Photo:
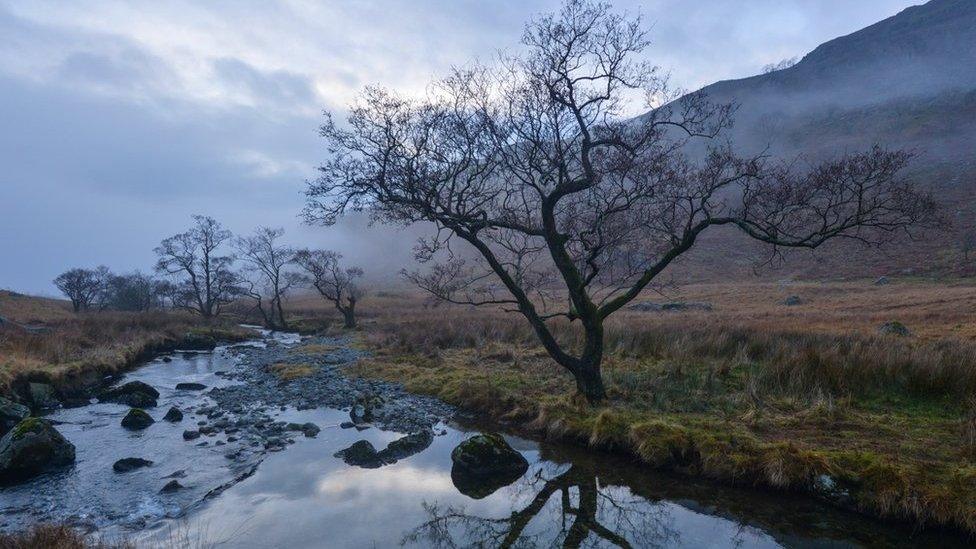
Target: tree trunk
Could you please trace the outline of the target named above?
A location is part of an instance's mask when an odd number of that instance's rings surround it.
[[[344,327],[348,329],[356,329],[356,321],[355,316],[354,307],[347,307],[342,311],[344,316]]]
[[[598,356],[595,360],[581,360],[579,364],[573,372],[579,393],[582,394],[591,405],[595,405],[599,404],[606,399],[606,390],[602,379],[601,368],[602,356]]]

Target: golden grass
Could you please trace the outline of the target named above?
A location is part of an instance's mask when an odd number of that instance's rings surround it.
[[[573,380],[547,357],[524,322],[512,315],[460,307],[425,308],[414,293],[362,302],[365,320],[360,340],[375,353],[352,367],[352,374],[401,381],[411,391],[431,394],[518,428],[631,454],[650,465],[731,482],[803,491],[873,514],[953,526],[976,532],[976,414],[971,396],[976,392],[976,343],[972,318],[976,297],[972,282],[936,283],[898,280],[884,287],[865,281],[830,284],[790,284],[695,285],[663,300],[710,301],[712,312],[652,313],[623,312],[607,322],[607,355],[603,369],[610,399],[602,406],[592,407],[573,395]],[[906,338],[878,335],[877,326],[890,319],[904,322],[916,334]],[[568,323],[554,324],[558,338],[571,345],[578,335]],[[790,307],[780,304],[787,295],[799,295],[806,304]]]
[[[130,543],[123,542],[117,543],[110,543],[89,538],[68,526],[60,525],[39,524],[24,532],[13,534],[0,534],[0,549],[127,549],[135,546]]]
[[[33,333],[12,325],[0,328],[0,393],[7,392],[16,379],[46,380],[70,392],[73,384],[87,382],[126,368],[149,352],[174,347],[190,338],[210,338],[222,340],[238,340],[248,337],[251,333],[225,320],[208,323],[188,314],[169,311],[155,311],[138,313],[124,312],[61,313],[60,301],[41,299],[0,295],[0,314],[36,326],[44,326],[44,331]]]
[[[314,371],[313,367],[307,364],[277,363],[270,366],[270,370],[283,381],[290,381],[304,377],[310,376]]]

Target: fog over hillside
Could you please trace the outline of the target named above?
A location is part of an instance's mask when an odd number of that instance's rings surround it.
[[[817,252],[790,253],[790,262],[763,267],[764,274],[832,277],[899,272],[919,274],[967,271],[970,267],[957,265],[953,248],[961,234],[973,229],[976,209],[976,2],[969,0],[933,0],[924,5],[912,7],[864,29],[820,45],[792,66],[744,79],[717,82],[700,90],[714,102],[738,104],[734,127],[727,133],[741,154],[763,153],[781,158],[805,160],[842,154],[879,144],[888,148],[907,148],[917,154],[906,176],[922,179],[946,205],[946,216],[953,226],[949,234],[923,234],[917,242],[906,241],[881,251],[857,251],[856,261],[851,261],[852,246],[835,244]],[[738,267],[741,273],[748,274],[765,251],[730,232],[721,236],[711,235],[710,244],[694,252],[685,269],[707,278],[711,266],[722,265],[723,269]]]

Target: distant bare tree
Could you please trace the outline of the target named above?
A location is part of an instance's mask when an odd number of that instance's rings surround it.
[[[771,63],[763,66],[762,71],[763,74],[767,74],[789,68],[797,64],[799,58],[795,57],[784,59],[776,63]]]
[[[71,301],[74,312],[84,311],[100,305],[110,273],[107,267],[100,266],[95,269],[74,268],[63,273],[53,280],[53,284]]]
[[[167,290],[165,285],[154,277],[137,271],[133,273],[120,275],[111,275],[106,279],[104,301],[107,308],[125,311],[144,311],[162,306]]]
[[[288,326],[283,309],[283,301],[287,292],[302,279],[299,275],[287,269],[292,262],[295,254],[295,249],[276,243],[285,234],[282,228],[259,227],[253,235],[236,239],[235,246],[241,259],[248,265],[246,269],[259,278],[259,284],[248,283],[247,294],[256,300],[256,305],[267,326],[274,329],[287,329]],[[269,311],[264,310],[264,296],[269,297]]]
[[[186,231],[165,239],[154,250],[159,257],[155,268],[160,272],[176,277],[172,297],[174,306],[192,311],[208,319],[220,314],[222,307],[232,301],[240,292],[238,276],[231,270],[234,259],[232,255],[221,255],[222,246],[233,236],[211,217],[195,215],[193,227]]]
[[[959,249],[963,256],[964,263],[969,263],[970,259],[970,255],[976,248],[976,229],[970,229],[965,231],[964,231],[960,238],[959,245]]]
[[[339,263],[342,256],[336,252],[327,250],[314,250],[302,249],[295,254],[294,261],[306,274],[312,286],[326,299],[331,302],[344,317],[344,326],[351,329],[356,327],[355,307],[358,302],[366,293],[355,281],[363,276],[363,270],[358,267],[343,268]]]
[[[306,219],[331,224],[347,211],[368,211],[374,220],[397,223],[430,222],[438,234],[419,243],[418,260],[442,261],[427,272],[413,273],[409,278],[441,300],[462,304],[498,306],[525,315],[548,354],[574,376],[579,392],[594,404],[606,398],[600,369],[604,352],[604,320],[634,299],[710,227],[728,225],[774,247],[814,248],[836,237],[880,244],[901,230],[932,219],[935,205],[931,197],[897,176],[911,155],[878,148],[801,170],[762,158],[738,158],[726,142],[702,148],[731,123],[732,106],[711,104],[701,93],[677,101],[657,69],[638,59],[649,43],[640,20],[614,14],[606,4],[580,0],[568,0],[558,13],[543,16],[527,26],[522,40],[526,54],[504,58],[499,66],[460,69],[436,85],[424,100],[409,100],[384,89],[368,88],[350,111],[347,125],[338,125],[330,115],[321,130],[331,155],[307,190]],[[581,323],[581,345],[575,348],[557,340],[548,322],[558,316]],[[640,93],[649,99],[649,112],[634,119],[629,99]],[[455,254],[453,242],[465,242],[475,254]],[[690,151],[708,150],[699,161],[689,158]]]

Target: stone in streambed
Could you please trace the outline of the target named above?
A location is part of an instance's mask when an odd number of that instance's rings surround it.
[[[165,485],[161,488],[160,493],[172,493],[180,490],[185,487],[175,479],[170,481]]]
[[[183,414],[177,407],[173,406],[166,413],[163,418],[166,421],[175,423],[176,422],[180,422],[184,418]]]
[[[130,457],[128,458],[123,458],[117,461],[113,465],[113,470],[117,473],[125,473],[144,467],[152,466],[153,462],[142,458]]]
[[[429,447],[433,440],[433,432],[428,429],[407,435],[391,442],[387,446],[380,454],[384,461],[389,463],[409,457],[422,451]]]
[[[453,462],[451,476],[456,488],[462,493],[476,499],[481,499],[510,484],[522,476],[528,468],[528,463],[524,457],[510,446],[499,434],[479,434],[459,444],[452,452],[451,457]]]
[[[366,468],[379,468],[385,464],[373,445],[368,441],[364,440],[360,440],[348,447],[335,453],[334,456],[342,459],[346,464]]]
[[[28,417],[17,424],[0,439],[0,480],[11,482],[23,481],[42,472],[68,466],[75,461],[75,447],[60,434],[48,421],[38,418]]]
[[[35,409],[52,409],[60,407],[61,403],[54,388],[50,384],[32,382],[28,384],[28,390],[31,401]]]
[[[8,432],[21,421],[30,415],[30,409],[26,406],[17,403],[5,398],[0,397],[0,438]]]
[[[131,430],[141,430],[147,428],[155,422],[151,416],[143,410],[138,408],[131,408],[121,422],[122,427]]]
[[[136,408],[156,407],[156,401],[159,397],[159,392],[151,386],[141,381],[131,381],[120,386],[102,392],[99,396],[100,401],[124,404]]]
[[[184,440],[193,440],[199,438],[201,435],[199,431],[189,430],[185,430],[182,435]]]
[[[203,384],[194,382],[182,382],[176,384],[176,390],[180,390],[197,391],[203,390],[207,388],[207,386]]]

